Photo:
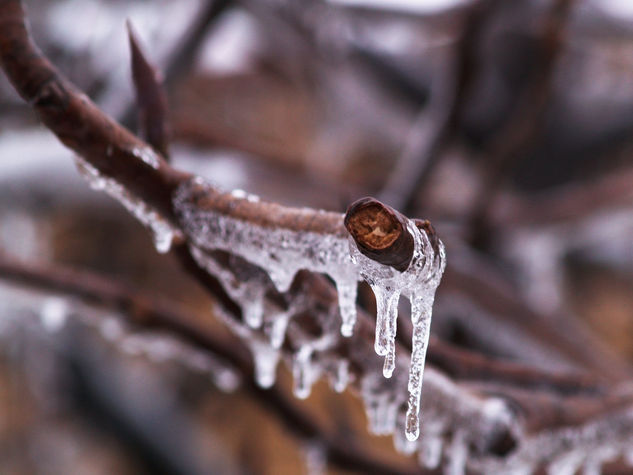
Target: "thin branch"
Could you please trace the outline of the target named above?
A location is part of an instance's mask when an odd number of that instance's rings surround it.
[[[527,87],[522,93],[511,116],[488,146],[485,155],[484,175],[479,195],[476,197],[468,226],[470,242],[482,245],[488,238],[488,215],[491,204],[504,182],[508,170],[525,151],[541,129],[549,98],[552,92],[555,69],[559,57],[563,49],[567,24],[575,0],[553,0],[552,4],[547,12],[540,42],[538,61]]]
[[[429,105],[424,107],[413,125],[402,152],[398,158],[394,169],[379,195],[379,199],[409,214],[414,212],[419,195],[423,191],[455,132],[460,113],[468,96],[476,67],[476,59],[477,48],[481,41],[482,31],[499,4],[499,0],[477,0],[466,7],[463,13],[462,30],[459,39],[455,46],[455,57],[450,67],[445,68],[445,74],[440,74]]]

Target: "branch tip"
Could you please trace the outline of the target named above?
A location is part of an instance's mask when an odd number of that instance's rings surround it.
[[[371,259],[382,264],[390,266],[402,272],[406,270],[413,256],[414,244],[413,238],[406,228],[407,218],[401,213],[373,198],[367,197],[353,202],[348,208],[344,220],[344,224],[362,254]]]

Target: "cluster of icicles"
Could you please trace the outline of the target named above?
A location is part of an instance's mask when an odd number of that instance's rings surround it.
[[[422,382],[434,296],[445,266],[445,251],[441,241],[436,254],[425,232],[418,229],[412,221],[408,221],[407,230],[414,238],[414,254],[408,267],[403,273],[364,257],[349,236],[302,232],[281,228],[265,228],[210,210],[200,209],[193,198],[201,187],[213,188],[197,176],[181,185],[174,194],[173,201],[182,231],[187,235],[193,256],[203,268],[220,280],[228,294],[240,305],[246,325],[237,325],[228,318],[224,318],[234,331],[245,339],[254,355],[257,382],[266,388],[274,384],[277,365],[290,318],[301,310],[305,303],[295,298],[287,309],[276,308],[265,297],[270,280],[281,293],[288,291],[297,272],[302,269],[328,275],[334,282],[337,289],[341,322],[340,333],[347,338],[352,335],[356,317],[357,282],[364,280],[370,285],[376,297],[377,309],[375,351],[385,358],[383,375],[390,379],[395,367],[395,342],[399,299],[401,295],[410,300],[413,329],[412,350],[408,384],[409,393],[405,429],[407,440],[416,440],[419,435],[419,413]],[[152,230],[158,252],[167,252],[175,235],[181,232],[113,179],[106,177],[84,160],[76,157],[78,170],[94,189],[101,190],[116,198],[145,225]],[[313,361],[315,353],[324,353],[336,344],[336,332],[332,331],[315,340],[306,335],[299,335],[297,339],[304,342],[295,354],[293,365],[296,395],[304,399],[322,372]],[[349,379],[346,362],[327,363],[335,366],[335,390],[343,391]],[[225,251],[236,257],[227,265],[222,265],[212,255],[216,250]],[[258,197],[235,189],[231,194],[234,200],[259,201]],[[150,166],[158,166],[145,151],[137,151],[136,155]],[[248,330],[262,328],[269,339],[263,341],[259,332]],[[252,264],[262,271],[254,273]]]
[[[77,157],[78,167],[93,188],[105,191],[118,200],[154,233],[154,240],[159,252],[168,252],[174,237],[184,231],[192,241],[191,250],[198,262],[221,281],[230,295],[241,305],[245,323],[219,312],[229,326],[249,344],[254,355],[257,382],[263,386],[272,386],[285,335],[290,332],[293,342],[301,342],[293,357],[294,392],[298,397],[307,398],[312,384],[324,373],[330,376],[334,390],[343,391],[351,378],[347,360],[328,354],[340,337],[337,327],[339,312],[342,319],[341,334],[352,337],[355,317],[356,286],[360,279],[365,279],[376,294],[378,309],[375,350],[385,357],[383,375],[390,378],[393,372],[398,298],[402,294],[412,302],[413,349],[408,380],[409,397],[407,415],[400,411],[405,395],[393,389],[404,383],[402,372],[396,370],[391,381],[372,371],[364,375],[360,384],[372,432],[379,434],[393,433],[396,448],[403,453],[418,451],[420,464],[432,469],[442,463],[443,451],[448,457],[447,473],[463,474],[467,463],[482,473],[507,473],[528,474],[544,464],[550,473],[572,473],[583,465],[586,473],[599,473],[601,464],[620,455],[633,465],[631,446],[633,411],[627,410],[610,418],[575,428],[562,428],[526,437],[509,458],[479,457],[469,451],[469,446],[480,442],[497,427],[509,427],[514,419],[506,404],[493,398],[481,400],[461,390],[441,374],[432,371],[427,375],[428,395],[424,403],[430,410],[419,441],[418,413],[423,370],[433,299],[446,262],[443,246],[435,254],[426,235],[409,222],[408,229],[415,241],[414,256],[407,270],[401,273],[371,260],[359,253],[354,243],[343,236],[328,236],[280,229],[264,229],[206,210],[197,209],[190,200],[192,191],[206,185],[197,178],[182,185],[174,197],[174,205],[180,216],[179,230],[114,180],[100,175],[98,171]],[[97,319],[89,318],[89,323],[97,325],[104,338],[117,343],[121,350],[132,355],[143,354],[154,360],[177,359],[194,368],[210,372],[220,388],[229,391],[239,385],[239,375],[207,353],[195,350],[169,336],[150,332],[133,332],[117,318],[101,314]],[[264,296],[270,278],[280,291],[287,290],[299,268],[328,274],[337,284],[340,309],[320,321],[324,331],[318,339],[301,333],[301,325],[289,325],[292,316],[311,307],[311,302],[293,298],[288,309],[280,309]],[[0,325],[0,340],[11,334],[13,323],[26,321],[17,309],[22,301],[48,332],[57,332],[65,323],[70,307],[60,298],[35,299],[31,291],[22,295],[14,286],[0,287]],[[230,251],[229,263],[215,260],[212,250]],[[234,198],[257,202],[257,197],[236,189],[232,194]],[[152,155],[139,151],[138,156],[152,167]],[[445,437],[452,432],[451,444],[443,448]],[[92,315],[85,308],[76,315]],[[393,431],[403,424],[406,431]],[[71,307],[76,311],[77,301]]]
[[[259,382],[265,386],[273,383],[276,365],[290,317],[297,313],[299,302],[287,309],[266,308],[265,295],[269,278],[280,293],[288,291],[297,272],[303,269],[328,275],[336,284],[341,321],[340,333],[347,338],[352,335],[356,317],[357,282],[364,279],[373,289],[377,304],[375,351],[384,358],[383,376],[390,379],[395,368],[395,344],[399,296],[403,296],[410,300],[413,329],[412,353],[408,384],[409,393],[405,432],[410,441],[419,437],[419,412],[422,381],[434,295],[445,266],[445,253],[442,243],[435,252],[425,232],[418,229],[412,221],[408,221],[407,230],[413,237],[415,245],[412,259],[407,269],[401,272],[371,260],[359,252],[353,240],[345,235],[334,235],[259,226],[196,205],[194,198],[201,188],[211,186],[196,178],[178,188],[174,198],[174,206],[184,232],[191,242],[192,253],[201,265],[221,280],[226,290],[242,308],[245,322],[253,329],[263,328],[270,338],[269,342],[260,342],[251,334],[246,338],[254,352]],[[336,343],[336,331],[311,341],[308,337],[295,354],[293,369],[297,397],[307,397],[311,383],[316,379],[315,371],[308,370],[313,353],[325,351]],[[240,278],[239,260],[223,267],[213,258],[212,251],[226,251],[263,270],[262,275],[245,272]],[[258,201],[257,197],[238,190],[231,193],[235,200]]]

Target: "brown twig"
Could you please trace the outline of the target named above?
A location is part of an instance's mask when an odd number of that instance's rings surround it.
[[[169,159],[169,145],[170,137],[168,123],[167,97],[163,85],[163,78],[156,68],[147,59],[140,45],[130,21],[128,20],[127,25],[131,56],[132,75],[137,99],[141,135],[150,144],[166,159]]]
[[[499,4],[499,0],[477,0],[463,11],[462,31],[456,44],[453,63],[450,67],[445,68],[446,72],[437,82],[437,90],[433,95],[430,104],[423,109],[418,118],[392,173],[379,195],[379,199],[409,214],[414,213],[416,203],[429,181],[447,146],[451,141],[458,125],[458,120],[469,93],[475,70],[477,48],[481,41],[482,33],[487,21]]]
[[[469,241],[479,246],[484,245],[489,238],[488,217],[490,206],[504,182],[507,171],[526,150],[540,131],[548,100],[552,91],[552,84],[557,60],[563,48],[566,31],[566,24],[575,0],[554,0],[546,15],[545,22],[541,36],[538,63],[532,73],[532,80],[528,81],[528,86],[522,93],[511,116],[496,136],[486,148],[484,174],[480,192],[475,200],[468,225]]]

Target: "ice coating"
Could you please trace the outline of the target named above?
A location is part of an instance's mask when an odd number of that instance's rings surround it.
[[[218,249],[238,256],[262,269],[279,291],[284,292],[289,289],[297,272],[302,269],[329,275],[337,287],[341,320],[341,335],[351,337],[356,317],[357,282],[363,278],[371,287],[376,297],[378,311],[376,326],[375,351],[384,358],[383,377],[390,378],[395,370],[398,304],[401,294],[411,301],[413,329],[413,345],[408,386],[408,407],[404,423],[407,440],[417,440],[419,433],[419,411],[423,375],[434,295],[445,266],[445,252],[441,241],[434,250],[426,233],[408,219],[406,231],[414,237],[414,252],[408,268],[402,272],[374,261],[361,254],[351,238],[346,239],[342,236],[272,227],[265,227],[238,219],[211,209],[203,209],[196,204],[195,196],[206,187],[212,192],[212,187],[198,177],[180,186],[174,195],[174,206],[183,230],[192,242],[192,254],[208,271],[220,279],[228,293],[241,305],[245,320],[253,329],[261,326],[266,311],[264,303],[265,282],[249,277],[238,279],[233,269],[222,268],[207,254]],[[302,347],[294,355],[293,371],[295,378],[295,393],[302,398],[306,397],[314,380],[318,375],[311,364],[312,347]],[[281,346],[290,314],[281,311],[265,329],[269,336],[271,349],[275,350]],[[231,192],[232,199],[254,202],[260,199],[239,190]],[[269,352],[264,361],[278,361]],[[380,406],[375,409],[379,413],[384,409]]]
[[[199,209],[192,201],[193,191],[203,186],[210,186],[198,178],[180,185],[174,196],[174,205],[184,230],[195,246],[205,251],[222,250],[235,254],[263,269],[280,292],[286,292],[292,283],[295,275],[301,269],[327,274],[334,280],[339,296],[339,306],[342,320],[341,333],[346,336],[351,336],[356,316],[356,294],[359,277],[356,266],[351,262],[347,240],[341,236],[326,235],[312,232],[301,232],[280,228],[267,228],[256,225],[210,210]],[[231,193],[233,198],[252,202],[257,200],[240,190]]]
[[[408,268],[403,272],[377,262],[363,255],[350,237],[350,250],[353,262],[359,265],[361,275],[371,287],[376,297],[377,309],[375,348],[377,354],[385,356],[383,375],[387,378],[392,376],[395,365],[395,341],[397,325],[399,295],[407,297],[411,304],[411,319],[413,327],[412,348],[408,386],[409,397],[405,428],[406,435],[409,440],[416,440],[419,435],[419,411],[424,367],[429,338],[432,309],[435,292],[445,267],[445,251],[441,241],[436,255],[425,232],[420,231],[410,219],[407,224],[407,231],[414,237],[414,253]]]
[[[104,191],[117,200],[134,216],[144,225],[151,230],[155,247],[159,253],[167,253],[170,249],[174,238],[180,232],[155,210],[133,195],[114,179],[104,176],[94,167],[78,155],[75,159],[77,168],[83,178],[87,180],[93,189]],[[135,149],[134,154],[152,167],[151,157],[155,157],[150,149]]]
[[[223,287],[235,302],[239,304],[242,310],[244,319],[249,326],[253,328],[258,328],[262,325],[264,310],[264,304],[265,286],[260,276],[255,276],[248,279],[238,280],[236,273],[239,263],[232,261],[230,269],[222,266],[217,261],[195,246],[190,246],[191,254],[200,266],[219,279]]]

